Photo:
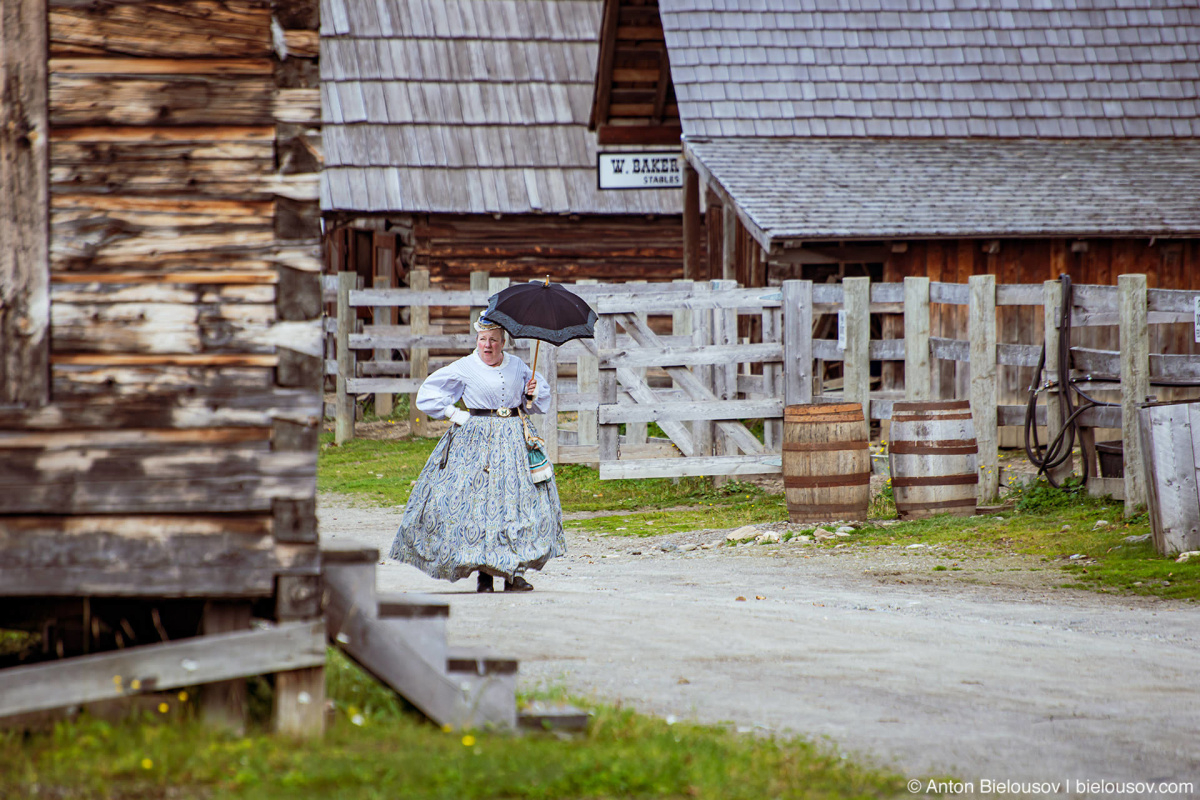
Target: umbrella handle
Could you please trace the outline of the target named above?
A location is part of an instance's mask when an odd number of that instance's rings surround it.
[[[535,340],[535,350],[532,369],[534,378],[536,378],[536,370],[540,347],[540,340]],[[526,408],[531,408],[532,401],[527,400],[525,404]]]

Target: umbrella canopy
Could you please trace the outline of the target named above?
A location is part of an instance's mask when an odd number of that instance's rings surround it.
[[[558,284],[553,284],[546,280],[511,286],[491,296],[482,317],[499,325],[515,338],[531,338],[559,346],[573,339],[593,337],[597,315],[583,299]]]

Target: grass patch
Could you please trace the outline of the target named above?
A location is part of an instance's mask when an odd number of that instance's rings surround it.
[[[113,725],[86,717],[40,734],[0,733],[0,797],[113,798],[253,798],[257,800],[320,798],[405,798],[409,800],[477,798],[764,798],[873,798],[907,796],[899,775],[861,766],[805,741],[742,735],[721,728],[660,720],[614,706],[595,706],[589,733],[565,741],[543,734],[518,737],[480,732],[442,732],[404,711],[389,693],[340,656],[331,652],[328,682],[337,720],[323,741],[299,742],[258,732],[240,738],[205,730],[189,714],[168,724],[146,717]]]
[[[1124,520],[1122,504],[1109,498],[1090,498],[1079,484],[1070,484],[1058,490],[1043,482],[1011,494],[1017,505],[1012,511],[981,517],[955,517],[943,515],[884,526],[866,525],[855,541],[866,544],[900,544],[921,543],[942,545],[947,557],[957,558],[1020,554],[1038,557],[1048,568],[1064,570],[1070,587],[1194,600],[1200,598],[1200,562],[1175,563],[1173,558],[1157,556],[1150,542],[1127,544],[1125,537],[1150,534],[1149,518],[1144,514]],[[1110,524],[1097,528],[1096,523],[1102,520]]]

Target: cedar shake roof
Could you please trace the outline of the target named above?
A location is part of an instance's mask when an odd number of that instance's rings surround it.
[[[1200,137],[1200,6],[1193,0],[741,0],[660,0],[661,17],[684,134],[690,138],[726,136],[990,137]]]
[[[325,164],[321,177],[321,206],[324,211],[488,213],[680,213],[679,190],[600,191],[597,187],[596,135],[588,130],[598,49],[601,0],[321,0],[321,91]]]
[[[1138,139],[1113,140],[758,138],[726,138],[685,143],[685,153],[703,176],[733,198],[748,229],[763,246],[813,239],[1020,236],[1200,236],[1200,140]]]

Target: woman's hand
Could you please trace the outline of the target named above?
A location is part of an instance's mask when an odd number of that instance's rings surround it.
[[[536,376],[532,376],[525,386],[525,394],[532,398],[536,398],[537,394],[537,381]]]

